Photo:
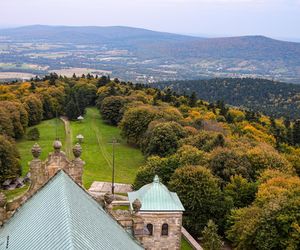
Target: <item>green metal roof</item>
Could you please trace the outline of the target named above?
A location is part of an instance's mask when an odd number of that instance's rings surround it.
[[[157,174],[154,178],[153,182],[144,186],[137,191],[128,193],[128,198],[132,209],[132,204],[135,199],[140,199],[142,206],[140,211],[184,211],[184,208],[176,193],[169,191],[167,187],[160,182]]]
[[[15,214],[0,230],[0,249],[30,250],[81,249],[87,250],[92,249],[102,250],[101,249],[127,250],[143,249],[136,240],[123,229],[114,219],[110,217],[96,201],[84,190],[73,181],[64,171],[60,171],[41,189],[21,207]]]

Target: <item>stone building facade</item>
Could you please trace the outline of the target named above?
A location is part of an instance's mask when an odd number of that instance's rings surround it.
[[[96,201],[106,206],[106,211],[128,231],[131,231],[133,235],[140,243],[143,248],[147,250],[179,250],[181,247],[182,214],[184,209],[176,193],[170,192],[165,185],[162,184],[156,175],[153,182],[134,192],[129,192],[128,196],[130,207],[128,211],[121,210],[115,211],[112,205],[116,197],[110,193],[106,194],[103,201]],[[37,144],[34,145],[31,151],[34,159],[30,162],[31,186],[25,195],[12,201],[7,203],[4,195],[0,193],[0,226],[6,221],[10,219],[17,209],[31,197],[37,194],[37,191],[43,189],[56,175],[61,169],[79,185],[82,186],[82,178],[84,162],[80,158],[82,151],[80,144],[76,144],[73,148],[74,160],[69,160],[66,155],[61,149],[62,145],[60,141],[56,140],[53,144],[54,151],[49,153],[48,157],[44,162],[40,158],[42,148]]]
[[[165,250],[179,250],[181,247],[182,214],[184,209],[176,193],[170,192],[159,180],[158,176],[155,176],[153,183],[143,186],[139,191],[128,193],[129,200],[133,216],[133,231],[134,235],[142,244],[145,249],[150,250],[158,249]]]
[[[11,201],[7,202],[4,194],[0,192],[0,227],[6,221],[10,219],[17,209],[23,204],[31,197],[42,187],[46,184],[48,180],[52,177],[60,170],[64,170],[77,184],[82,185],[82,179],[83,167],[85,163],[80,158],[82,150],[80,145],[76,144],[73,148],[74,160],[68,160],[65,154],[61,149],[62,145],[60,141],[56,140],[53,144],[54,151],[50,153],[46,161],[43,161],[39,158],[42,150],[38,144],[34,145],[31,151],[33,159],[30,163],[30,174],[31,182],[29,190],[22,196]]]
[[[170,249],[179,250],[181,247],[181,238],[182,216],[182,212],[149,212],[151,213],[144,212],[140,212],[140,216],[143,220],[144,227],[148,232],[142,237],[141,241],[145,249],[153,250],[151,249],[172,250]]]

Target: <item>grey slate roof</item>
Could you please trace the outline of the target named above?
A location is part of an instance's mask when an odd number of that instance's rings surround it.
[[[132,204],[136,198],[141,201],[142,206],[140,210],[141,211],[184,211],[184,208],[179,198],[176,193],[169,191],[167,187],[160,182],[157,174],[154,178],[153,182],[144,186],[137,191],[128,193],[128,197],[132,210]]]
[[[0,230],[0,249],[25,250],[53,250],[57,249],[66,250],[70,249],[99,250],[105,249],[122,250],[127,250],[143,249],[136,240],[123,229],[114,219],[110,217],[96,201],[84,190],[80,187],[64,172],[60,170],[52,179],[21,207],[15,214]]]

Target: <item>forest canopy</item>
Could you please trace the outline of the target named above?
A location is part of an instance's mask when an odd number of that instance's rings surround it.
[[[186,210],[183,217],[183,224],[196,238],[203,237],[208,245],[207,236],[212,232],[220,246],[220,237],[229,239],[236,249],[300,249],[299,177],[300,171],[300,121],[281,118],[273,118],[257,112],[230,106],[222,101],[207,102],[197,98],[196,93],[181,95],[170,89],[162,90],[139,84],[121,81],[117,79],[112,80],[105,76],[97,77],[90,75],[68,78],[52,74],[42,79],[33,79],[29,82],[22,83],[18,82],[0,86],[0,145],[2,153],[0,159],[0,181],[17,177],[22,173],[15,141],[30,133],[38,140],[38,131],[32,131],[31,126],[37,124],[42,120],[64,115],[73,120],[84,113],[87,106],[96,106],[106,123],[120,127],[121,134],[129,145],[141,149],[146,159],[145,164],[139,168],[133,186],[135,190],[152,181],[153,176],[157,174],[165,185],[178,194]]]

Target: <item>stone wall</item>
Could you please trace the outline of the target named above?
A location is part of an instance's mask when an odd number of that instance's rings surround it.
[[[38,144],[35,144],[32,149],[32,154],[34,158],[30,163],[31,183],[30,192],[33,193],[46,183],[57,171],[63,169],[67,173],[68,173],[73,180],[82,186],[82,178],[84,162],[80,158],[82,150],[80,144],[74,145],[73,152],[75,159],[71,161],[67,158],[65,153],[61,149],[62,145],[60,141],[56,140],[53,145],[55,151],[50,153],[47,159],[44,163],[39,158],[41,153],[41,149]]]
[[[181,246],[181,238],[182,216],[182,212],[172,212],[168,213],[158,212],[153,212],[149,213],[143,212],[140,212],[139,215],[143,220],[145,230],[148,223],[153,225],[153,235],[144,235],[140,240],[146,250],[152,250],[156,249],[165,250],[180,250]],[[168,235],[166,236],[162,235],[162,226],[164,223],[168,223]]]

